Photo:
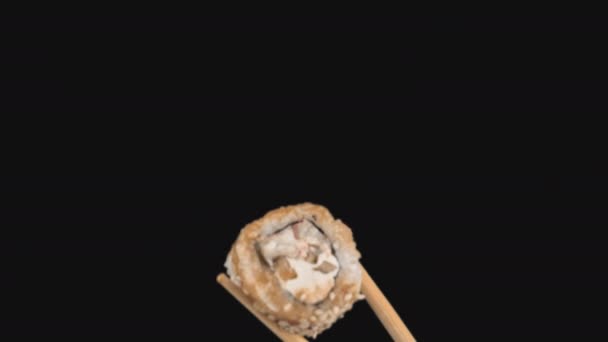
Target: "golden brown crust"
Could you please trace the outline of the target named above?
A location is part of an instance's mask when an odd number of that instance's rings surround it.
[[[339,220],[335,220],[331,214],[325,207],[309,203],[282,207],[269,212],[261,218],[250,223],[242,229],[230,252],[227,264],[231,264],[232,269],[229,275],[253,301],[255,308],[275,321],[284,329],[290,332],[314,337],[322,331],[328,328],[358,300],[361,287],[361,271],[358,261],[360,254],[357,250],[350,228]],[[303,219],[311,220],[327,237],[332,244],[341,268],[336,276],[334,290],[320,303],[312,305],[298,300],[282,289],[279,281],[272,270],[261,260],[256,249],[256,241],[294,222]]]

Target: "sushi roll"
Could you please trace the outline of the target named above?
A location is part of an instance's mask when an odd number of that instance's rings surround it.
[[[277,208],[271,211],[261,218],[245,226],[232,246],[225,263],[229,277],[251,301],[255,309],[288,332],[315,338],[318,334],[327,329],[350,309],[355,302],[363,298],[361,291],[362,270],[359,262],[360,254],[356,247],[350,228],[339,220],[335,219],[327,209],[321,206],[308,203]]]

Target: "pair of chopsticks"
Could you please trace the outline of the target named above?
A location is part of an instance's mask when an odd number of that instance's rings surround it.
[[[414,342],[416,341],[395,310],[366,270],[362,266],[362,291],[365,296],[368,303],[395,342]],[[250,301],[234,283],[222,272],[217,278],[218,283],[219,283],[278,337],[283,341],[288,342],[306,342],[307,340],[302,336],[289,333],[281,329],[274,323],[254,309]]]

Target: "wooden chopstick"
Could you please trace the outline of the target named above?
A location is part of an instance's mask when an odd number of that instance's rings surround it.
[[[289,333],[283,330],[274,323],[254,309],[250,301],[238,287],[223,273],[222,273],[217,276],[217,282],[220,284],[244,306],[278,337],[285,342],[308,342],[305,338],[299,335]]]
[[[405,325],[395,310],[363,266],[361,266],[362,272],[362,291],[365,296],[368,303],[388,332],[395,341],[400,342],[415,342],[415,339],[409,330]]]
[[[368,303],[392,338],[398,342],[416,342],[414,337],[405,325],[395,310],[366,270],[362,265],[362,291],[365,296]],[[273,322],[255,310],[251,304],[250,300],[243,294],[239,287],[234,284],[223,272],[216,277],[218,282],[278,337],[283,341],[288,342],[308,342],[304,337],[286,332],[280,328]]]

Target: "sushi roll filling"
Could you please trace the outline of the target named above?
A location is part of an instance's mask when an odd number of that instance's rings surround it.
[[[329,294],[335,285],[335,278],[341,268],[334,254],[330,241],[315,224],[308,220],[301,220],[292,223],[271,235],[266,237],[259,242],[257,247],[259,255],[264,263],[273,271],[283,289],[296,299],[307,304],[315,304],[325,299]]]

